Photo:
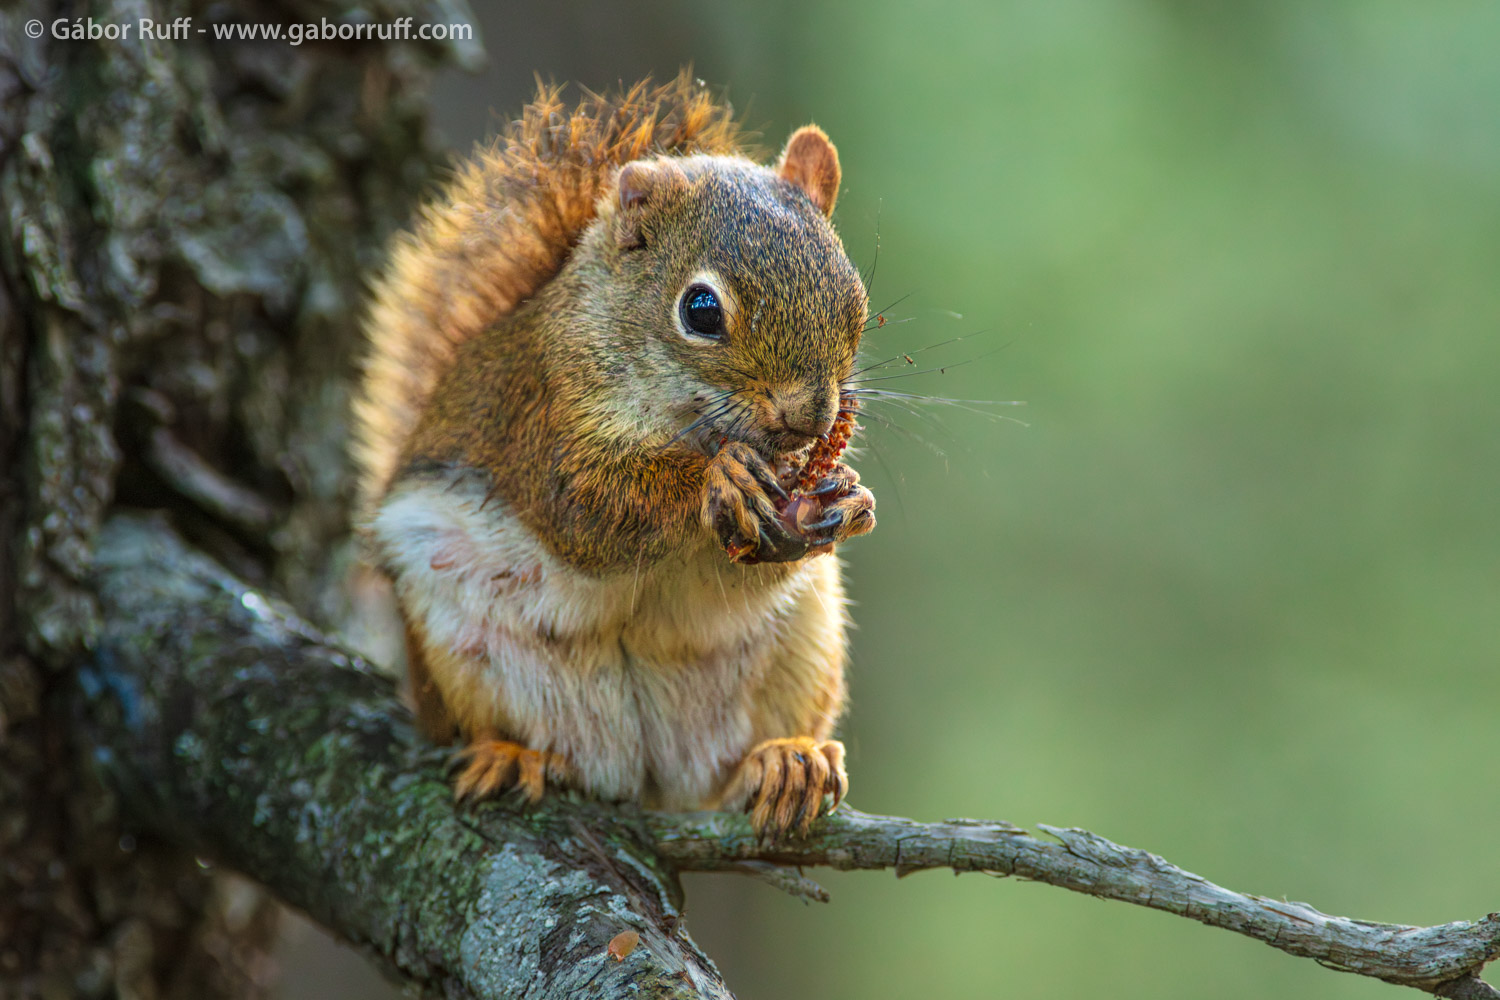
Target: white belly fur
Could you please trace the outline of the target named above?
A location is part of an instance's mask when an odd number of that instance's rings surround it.
[[[827,555],[788,565],[738,567],[711,545],[681,560],[600,577],[585,575],[557,561],[501,501],[483,498],[483,487],[473,479],[403,482],[387,497],[371,527],[406,614],[422,624],[431,643],[454,651],[470,678],[433,678],[459,721],[505,719],[506,735],[531,747],[561,752],[573,763],[585,791],[604,798],[636,800],[671,810],[710,804],[747,750],[760,739],[801,733],[754,733],[751,706],[758,685],[782,650],[787,632],[799,632],[799,612],[808,601],[829,607],[837,645],[842,646],[843,600],[837,561]]]

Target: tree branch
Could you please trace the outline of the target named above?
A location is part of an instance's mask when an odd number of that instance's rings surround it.
[[[675,877],[643,838],[642,828],[594,804],[554,801],[531,811],[491,803],[469,813],[455,809],[443,772],[444,753],[417,738],[389,680],[333,646],[294,616],[188,549],[157,520],[117,517],[101,533],[96,566],[104,627],[90,661],[79,665],[80,735],[97,768],[134,823],[247,874],[426,993],[450,998],[729,997],[714,967],[678,927],[681,897]],[[627,929],[640,934],[639,946],[619,961],[605,953],[610,940]]]
[[[675,870],[743,871],[815,899],[822,890],[781,866],[826,865],[842,869],[894,868],[898,874],[934,867],[1020,877],[1158,909],[1244,934],[1327,966],[1463,1000],[1500,997],[1478,972],[1500,953],[1500,915],[1426,928],[1370,923],[1325,915],[1304,904],[1233,893],[1144,851],[1117,845],[1084,830],[1041,827],[1057,841],[1041,840],[1008,823],[965,820],[926,823],[841,810],[800,841],[772,845],[757,840],[744,816],[724,814],[643,814],[555,796],[533,810],[489,803],[469,813],[455,809],[441,771],[442,754],[417,739],[389,681],[327,642],[300,620],[187,549],[159,521],[116,517],[101,534],[99,593],[106,627],[91,662],[80,667],[81,730],[98,769],[139,824],[243,871],[421,988],[444,997],[558,997],[575,995],[671,997],[729,996],[713,967],[682,931]],[[607,953],[610,940],[626,929],[640,933],[640,945],[619,960]]]
[[[1500,998],[1500,992],[1477,978],[1483,965],[1500,955],[1500,914],[1424,928],[1369,922],[1323,914],[1307,904],[1236,893],[1143,850],[1122,846],[1083,829],[1040,826],[1058,842],[1041,840],[1008,823],[958,819],[934,823],[871,815],[845,807],[817,827],[807,840],[771,846],[759,843],[741,817],[715,813],[648,816],[648,827],[659,851],[681,870],[704,871],[726,870],[750,860],[800,866],[823,865],[843,870],[894,868],[899,875],[931,868],[1019,877],[1168,912],[1259,939],[1292,955],[1311,958],[1328,967],[1452,997]]]

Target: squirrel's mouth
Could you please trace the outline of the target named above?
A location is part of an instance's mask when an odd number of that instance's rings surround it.
[[[781,459],[799,457],[807,452],[818,438],[787,429],[777,429],[763,432],[763,436],[769,445],[770,457],[774,459]]]
[[[772,422],[773,414],[761,412],[737,393],[729,393],[727,399],[722,398],[705,403],[699,398],[695,398],[694,405],[681,415],[686,423],[671,440],[680,441],[709,456],[715,456],[725,442],[734,441],[748,445],[773,467],[797,467],[817,441],[817,437],[788,425],[784,416]]]

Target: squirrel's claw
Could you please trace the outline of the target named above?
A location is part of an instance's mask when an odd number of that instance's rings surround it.
[[[748,445],[738,442],[727,443],[707,467],[702,517],[706,525],[715,532],[731,561],[743,564],[795,561],[847,539],[868,532],[875,526],[873,494],[859,483],[858,474],[842,464],[804,496],[790,499],[768,464]],[[783,501],[779,509],[772,496]]]
[[[867,533],[874,528],[876,522],[874,514],[875,500],[870,491],[861,486],[856,486],[849,493],[824,507],[825,516],[803,529],[820,544],[833,544]]]
[[[848,780],[844,765],[844,747],[837,741],[820,741],[807,737],[766,740],[752,749],[741,763],[723,799],[726,808],[747,810],[750,814],[752,823],[761,836],[774,841],[794,831],[806,837],[815,818],[835,810],[847,792]],[[828,809],[823,808],[824,797],[832,797]]]
[[[833,475],[819,482],[816,487],[805,495],[804,503],[793,502],[797,506],[788,508],[794,528],[810,549],[833,545],[872,530],[875,525],[874,511],[875,499],[869,490],[860,485],[857,473],[846,465],[835,466]]]
[[[739,562],[789,562],[801,559],[822,543],[806,537],[787,524],[783,518],[760,526],[756,547],[750,558],[740,558]]]
[[[568,771],[565,759],[556,753],[531,749],[514,742],[485,736],[475,739],[450,759],[449,771],[454,777],[454,799],[461,803],[491,798],[512,787],[518,789],[527,800],[534,803],[542,797],[547,782],[561,783]]]
[[[774,470],[767,463],[761,462],[758,466],[753,468],[752,470],[763,489],[770,493],[783,502],[789,500],[789,495],[777,477]]]
[[[702,519],[706,527],[716,535],[733,562],[783,561],[805,555],[805,549],[795,555],[781,555],[782,545],[793,538],[783,525],[772,497],[785,498],[786,493],[777,480],[775,472],[753,448],[742,442],[728,442],[708,464],[705,474]]]
[[[726,550],[732,561],[744,564],[776,562],[791,562],[803,558],[822,542],[804,537],[779,517],[775,520],[763,522],[758,526],[755,543],[744,544],[736,537],[726,544]]]

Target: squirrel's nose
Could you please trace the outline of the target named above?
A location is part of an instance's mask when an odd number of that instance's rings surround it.
[[[809,392],[800,393],[794,398],[783,397],[778,408],[778,414],[783,427],[796,434],[811,438],[821,437],[831,431],[836,415],[831,394],[822,388]]]

